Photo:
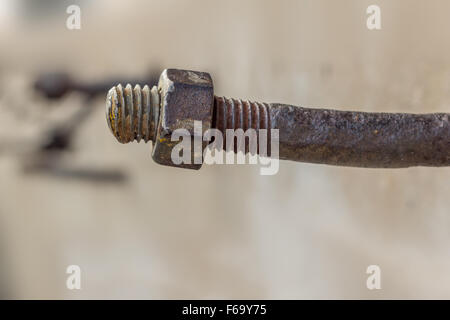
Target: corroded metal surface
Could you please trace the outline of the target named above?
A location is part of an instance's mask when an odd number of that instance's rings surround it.
[[[215,97],[215,119],[214,126],[222,131],[229,129],[279,129],[279,159],[346,166],[382,168],[396,168],[414,166],[450,166],[450,136],[449,115],[444,113],[428,114],[376,113],[356,112],[305,108],[281,104],[271,104],[245,101],[220,97]]]
[[[450,166],[450,135],[449,114],[442,113],[430,114],[378,113],[355,112],[304,108],[279,104],[270,104],[271,126],[280,129],[279,134],[280,158],[289,160],[336,165],[360,167],[387,168],[395,168],[415,166]]]
[[[253,102],[216,96],[214,100],[214,109],[213,126],[224,133],[223,136],[223,148],[226,150],[228,143],[227,138],[225,133],[227,129],[234,129],[232,130],[242,129],[246,131],[249,129],[255,129],[257,134],[256,136],[258,144],[257,153],[259,150],[259,129],[271,129],[271,123],[270,106],[266,103]],[[270,130],[267,130],[267,155],[270,155],[270,140],[271,142]],[[230,141],[233,145],[234,152],[238,152],[238,144],[234,141]],[[249,153],[249,144],[245,142],[245,153]]]
[[[109,90],[107,95],[106,112],[106,118],[109,127],[119,142],[126,143],[136,140],[138,143],[142,138],[145,142],[154,141],[156,134],[156,126],[159,120],[159,95],[155,86],[151,90],[146,84],[142,90],[138,84],[132,89],[131,85],[127,84],[125,88],[120,84]]]
[[[194,169],[200,169],[202,163],[195,163],[196,153],[198,151],[191,147],[191,163],[173,164],[171,156],[173,147],[179,143],[178,141],[172,141],[171,137],[173,132],[178,129],[185,129],[193,142],[195,136],[199,135],[201,139],[206,130],[211,129],[214,93],[213,92],[213,83],[211,77],[208,73],[194,71],[173,69],[165,69],[161,75],[158,86],[161,101],[160,106],[161,110],[157,133],[154,143],[152,154],[152,158],[158,163],[163,165]],[[195,132],[194,127],[195,120],[202,124],[201,132]],[[206,148],[207,142],[202,143],[202,149]],[[202,161],[202,153],[196,157]]]
[[[287,160],[345,166],[376,168],[397,168],[415,166],[450,166],[450,129],[448,113],[423,114],[389,113],[374,113],[305,108],[290,105],[253,102],[214,96],[211,76],[206,73],[184,70],[166,69],[161,76],[157,91],[154,86],[150,101],[143,92],[148,92],[148,88],[141,91],[139,85],[132,90],[130,84],[123,89],[120,85],[111,89],[107,98],[107,121],[113,133],[120,142],[124,143],[143,138],[154,142],[153,159],[160,164],[195,169],[199,169],[202,164],[173,164],[171,158],[172,148],[179,142],[170,140],[171,134],[177,129],[186,129],[192,138],[199,132],[194,132],[194,121],[202,121],[202,135],[208,128],[216,128],[223,133],[224,141],[223,148],[227,147],[225,129],[231,129],[279,129],[279,158]],[[271,155],[270,136],[269,130],[267,152]],[[235,143],[234,152],[238,151]],[[244,152],[248,152],[247,144]]]
[[[194,163],[196,149],[191,149],[191,164],[173,164],[171,157],[172,148],[179,142],[171,139],[172,133],[178,129],[185,129],[192,139],[196,135],[203,135],[205,131],[211,128],[213,105],[213,85],[211,77],[208,73],[184,70],[166,69],[160,76],[158,87],[154,86],[151,90],[147,85],[142,89],[138,84],[134,88],[129,84],[124,87],[120,84],[110,89],[107,95],[106,104],[106,117],[108,125],[113,134],[120,143],[127,143],[135,140],[139,142],[142,138],[145,142],[152,141],[153,145],[152,157],[158,163],[165,165],[194,169],[199,169],[202,163]],[[194,121],[199,121],[202,125],[202,131],[198,134],[194,129]],[[208,142],[203,142],[201,152],[206,146]]]

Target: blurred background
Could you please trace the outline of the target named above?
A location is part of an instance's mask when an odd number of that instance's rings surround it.
[[[278,1],[245,0],[219,1],[198,0],[194,1],[34,1],[0,0],[0,298],[50,299],[132,298],[145,299],[178,298],[292,299],[315,298],[450,298],[450,168],[365,169],[283,162],[275,176],[261,176],[257,165],[204,166],[199,172],[160,166],[151,161],[151,144],[119,144],[109,132],[105,119],[104,104],[107,88],[118,82],[149,83],[156,81],[162,69],[171,67],[211,72],[217,94],[254,100],[349,110],[422,113],[450,111],[450,2],[410,0]],[[81,30],[66,29],[66,8],[73,3],[81,7]],[[81,267],[81,290],[66,289],[66,267],[75,264]],[[366,289],[366,268],[373,263],[381,268],[381,290]],[[366,8],[373,3],[381,7],[381,30],[368,31]]]

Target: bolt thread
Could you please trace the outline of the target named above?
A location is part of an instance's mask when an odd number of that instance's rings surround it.
[[[271,138],[270,134],[271,125],[270,108],[268,104],[264,103],[245,101],[238,99],[236,99],[214,96],[214,112],[213,119],[214,127],[222,132],[224,138],[223,145],[224,149],[227,149],[226,132],[227,129],[231,129],[236,130],[241,129],[245,132],[249,129],[253,129],[256,131],[257,147],[256,153],[260,154],[261,145],[260,144],[260,136],[259,132],[262,128],[267,130],[267,142],[265,142],[267,146],[267,155],[270,155],[270,144]],[[249,153],[249,148],[248,137],[246,137],[245,148],[245,153]],[[234,152],[238,152],[238,147],[236,139],[234,137]]]
[[[140,85],[135,85],[134,90],[129,83],[124,87],[120,84],[109,90],[106,101],[106,116],[109,128],[118,141],[122,143],[128,143],[134,140],[140,142],[142,138],[145,142],[154,141],[159,117],[159,95],[156,86],[151,89],[146,85],[141,89]]]

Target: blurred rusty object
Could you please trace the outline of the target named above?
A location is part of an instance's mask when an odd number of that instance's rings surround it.
[[[91,103],[93,99],[107,90],[118,81],[115,79],[108,79],[90,83],[76,80],[66,72],[57,71],[39,74],[34,83],[34,89],[42,94],[49,99],[53,100],[61,98],[67,94],[73,92],[78,92],[85,95],[85,102],[83,105],[87,107],[80,110],[69,119],[63,125],[50,129],[46,138],[40,149],[43,151],[51,151],[51,152],[70,149],[72,138],[78,128],[90,114],[93,104]],[[152,84],[156,84],[158,80],[158,71],[153,70],[143,79],[131,79],[128,81],[136,82],[143,81]]]
[[[47,73],[39,75],[34,84],[35,90],[42,92],[46,97],[50,99],[54,99],[61,98],[63,95],[72,90],[74,84],[71,78],[66,73],[58,72],[53,73]]]
[[[202,121],[202,134],[209,128],[215,128],[221,131],[224,137],[226,129],[256,129],[279,129],[279,159],[334,165],[373,168],[398,168],[416,166],[450,166],[450,129],[448,113],[421,114],[393,113],[376,113],[315,109],[275,103],[265,103],[251,102],[214,96],[211,77],[207,73],[184,70],[168,69],[162,73],[158,86],[151,89],[146,85],[142,91],[138,85],[133,90],[129,84],[124,88],[120,85],[111,89],[108,93],[106,104],[106,115],[108,124],[115,137],[122,143],[127,143],[135,139],[139,141],[143,136],[146,143],[149,139],[154,142],[153,157],[158,163],[165,165],[199,169],[202,165],[179,165],[171,162],[171,150],[177,142],[170,141],[170,136],[176,129],[183,128],[193,135],[194,120]]]
[[[71,92],[79,92],[91,97],[92,97],[102,94],[118,82],[116,79],[108,79],[101,81],[88,83],[76,80],[68,74],[60,71],[44,73],[41,73],[36,79],[34,83],[34,89],[50,99],[58,99]],[[144,79],[129,79],[128,82],[142,82],[152,84],[156,84],[158,80],[159,71],[152,70]]]

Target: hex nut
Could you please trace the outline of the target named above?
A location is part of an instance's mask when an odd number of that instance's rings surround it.
[[[193,146],[194,135],[199,133],[194,132],[194,121],[201,121],[202,125],[202,138],[205,131],[211,128],[214,98],[212,78],[208,73],[185,70],[171,69],[164,70],[159,79],[158,90],[160,94],[160,118],[158,126],[157,133],[153,146],[152,157],[156,162],[163,165],[200,170],[202,164],[194,164],[194,147],[191,148],[191,164],[174,164],[171,157],[173,147],[179,143],[179,141],[171,141],[172,133],[177,129],[185,129],[189,132],[191,139],[191,146]],[[202,142],[202,153],[207,144],[207,142]]]

